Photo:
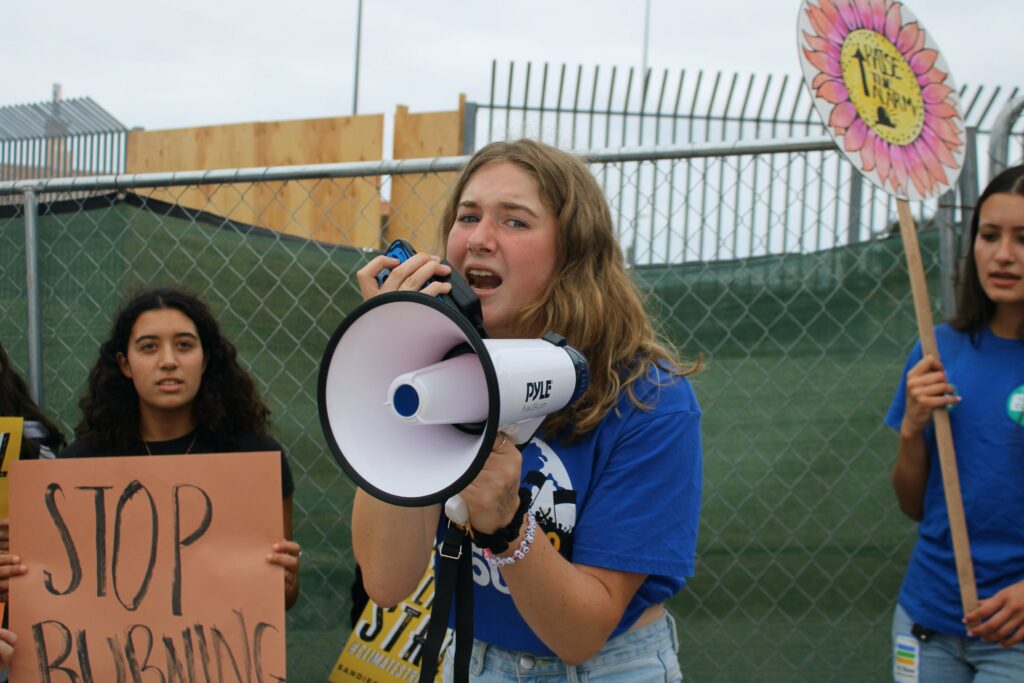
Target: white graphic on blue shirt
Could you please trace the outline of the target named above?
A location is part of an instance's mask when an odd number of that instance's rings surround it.
[[[539,450],[540,468],[528,470],[523,477],[523,485],[530,488],[532,499],[531,507],[538,524],[554,547],[565,557],[571,560],[572,541],[576,520],[577,491],[572,487],[572,482],[565,466],[555,451],[546,442],[535,438],[530,444]]]
[[[540,532],[564,558],[571,560],[572,541],[577,515],[577,492],[572,487],[572,482],[564,463],[550,446],[539,438],[534,438],[523,450],[524,467],[526,471],[521,484],[531,491],[531,508]],[[497,568],[491,566],[486,562],[480,549],[474,546],[473,563],[474,582],[481,586],[491,585],[501,593],[509,594],[509,590]],[[535,542],[542,538],[539,533]]]

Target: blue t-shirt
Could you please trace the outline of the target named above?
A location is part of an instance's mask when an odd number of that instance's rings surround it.
[[[572,563],[647,575],[611,636],[627,631],[647,607],[664,602],[684,586],[685,578],[693,575],[702,483],[702,460],[699,405],[688,381],[654,370],[636,385],[638,398],[654,408],[648,411],[637,408],[622,393],[617,405],[592,432],[570,445],[534,437],[523,449],[523,486],[532,490],[532,510],[538,524],[536,543],[547,539]],[[488,566],[480,550],[474,546],[474,637],[504,648],[550,656],[554,655],[531,630],[514,605],[499,570]],[[446,521],[442,514],[441,535]]]
[[[1009,585],[1024,580],[1024,394],[1024,341],[998,338],[985,328],[975,346],[969,335],[944,325],[935,328],[939,354],[949,379],[963,400],[949,413],[970,545],[979,598],[984,600]],[[916,623],[949,636],[964,637],[963,615],[934,429],[931,424],[925,431],[929,468],[924,500],[924,516],[919,526],[919,536],[900,590],[899,602]],[[884,422],[898,431],[905,411],[906,372],[922,358],[921,346],[918,342],[907,361],[903,378]]]

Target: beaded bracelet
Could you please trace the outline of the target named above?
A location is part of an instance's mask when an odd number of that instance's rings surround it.
[[[501,557],[494,555],[494,553],[488,549],[484,549],[484,556],[490,566],[500,568],[510,566],[523,559],[529,551],[531,545],[535,538],[536,526],[536,521],[532,513],[527,514],[528,520],[527,527],[523,538],[518,547],[510,557]]]

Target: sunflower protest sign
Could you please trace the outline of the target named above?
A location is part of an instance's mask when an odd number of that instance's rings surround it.
[[[957,89],[936,43],[904,3],[893,0],[804,0],[799,16],[800,54],[804,77],[814,97],[814,105],[841,149],[857,170],[875,185],[898,198],[916,200],[937,196],[951,188],[963,164],[965,146],[964,125],[958,110]]]
[[[953,189],[965,158],[965,135],[956,89],[948,68],[932,38],[906,5],[898,0],[803,0],[799,14],[799,52],[805,82],[812,93],[815,107],[839,148],[860,174],[895,198],[923,354],[939,357],[924,269],[909,201],[933,198]],[[977,605],[977,593],[949,418],[946,410],[935,410],[933,418],[963,610],[970,613]]]

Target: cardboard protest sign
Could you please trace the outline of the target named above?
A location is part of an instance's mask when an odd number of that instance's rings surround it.
[[[9,492],[8,476],[10,464],[20,458],[21,444],[24,421],[22,417],[0,417],[0,518],[8,518],[9,502]]]
[[[20,636],[10,674],[20,683],[67,680],[85,683],[132,680],[199,681],[206,683],[286,681],[283,569],[266,561],[272,545],[283,537],[279,454],[273,453],[228,454],[74,459],[17,462],[11,471],[11,544],[28,568],[28,573],[10,581],[11,628]]]
[[[391,608],[383,608],[369,601],[352,631],[336,663],[329,679],[330,683],[345,683],[349,681],[364,681],[368,683],[416,683],[419,679],[423,647],[430,621],[435,588],[434,563],[432,559],[416,590],[403,603]],[[453,634],[449,630],[442,645],[435,681],[441,681],[443,656]]]

